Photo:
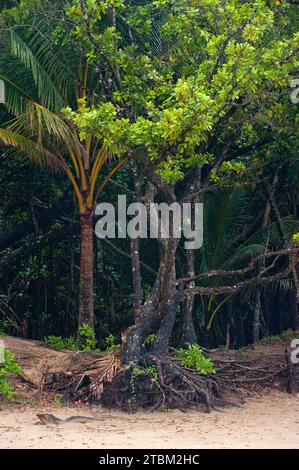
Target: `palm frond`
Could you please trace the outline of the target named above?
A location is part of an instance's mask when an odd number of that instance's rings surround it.
[[[277,227],[276,223],[271,223],[268,227],[258,230],[246,240],[246,245],[257,244],[265,244],[269,241],[273,244],[279,244],[281,241],[281,237]],[[294,233],[299,230],[299,220],[293,219],[289,217],[284,217],[282,221],[284,231],[287,237],[289,237]]]
[[[202,251],[202,268],[211,269],[221,266],[231,256],[233,237],[237,230],[243,227],[247,219],[247,203],[248,197],[246,193],[239,191],[222,190],[206,197],[204,203],[204,243]]]
[[[11,33],[11,50],[12,54],[19,58],[24,65],[31,72],[37,90],[38,96],[44,106],[56,112],[62,110],[61,109],[66,103],[63,97],[54,83],[51,77],[40,63],[37,55],[33,54],[30,48],[18,34],[13,31]]]
[[[264,244],[260,244],[256,243],[257,244],[252,244],[238,247],[232,256],[223,264],[223,268],[234,268],[239,267],[246,262],[248,263],[251,259],[264,253],[268,252],[268,250]]]
[[[0,140],[7,146],[22,151],[28,158],[30,160],[41,165],[42,166],[46,166],[53,171],[56,172],[63,169],[63,161],[56,155],[51,152],[41,145],[35,142],[29,138],[17,133],[7,129],[0,128]]]
[[[18,115],[26,110],[28,103],[32,100],[38,100],[38,96],[35,89],[32,73],[22,64],[20,60],[11,53],[10,35],[2,33],[0,36],[0,79],[5,83],[5,101],[4,105],[9,112],[14,115]]]
[[[7,127],[13,132],[31,135],[38,135],[41,139],[44,137],[48,137],[52,139],[54,136],[58,141],[62,141],[67,145],[79,145],[78,139],[75,137],[71,128],[59,115],[52,112],[45,107],[33,101],[31,101],[27,111],[8,123]]]

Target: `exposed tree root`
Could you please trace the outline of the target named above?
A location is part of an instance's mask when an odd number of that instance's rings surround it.
[[[149,410],[177,408],[184,411],[191,407],[200,408],[209,413],[214,408],[236,404],[244,397],[249,390],[260,390],[271,387],[278,379],[284,389],[291,388],[288,384],[292,384],[291,393],[299,392],[298,367],[289,367],[288,363],[283,356],[261,358],[260,356],[245,358],[238,356],[233,359],[219,357],[218,353],[209,353],[215,364],[215,374],[208,376],[203,376],[194,370],[183,367],[174,350],[171,355],[162,360],[156,357],[148,356],[143,367],[134,365],[124,367],[120,365],[118,353],[111,354],[104,358],[92,369],[73,377],[71,384],[76,384],[75,388],[66,387],[68,398],[79,398],[99,402],[110,408],[121,408],[128,411],[132,411],[142,408]]]
[[[152,357],[150,362],[156,365],[156,373],[151,373],[152,369],[148,367],[143,369],[135,366],[131,366],[120,371],[114,378],[111,383],[105,385],[102,396],[102,402],[105,406],[112,407],[120,407],[130,411],[143,407],[152,411],[159,408],[177,408],[183,411],[191,407],[200,407],[209,412],[213,407],[220,406],[224,406],[226,403],[219,388],[217,381],[214,377],[206,377],[184,368],[180,365],[168,358],[162,361]]]
[[[196,371],[183,367],[175,350],[171,350],[169,356],[163,360],[149,355],[143,359],[142,365],[121,365],[119,351],[100,355],[93,353],[77,353],[69,351],[55,351],[38,342],[5,337],[5,346],[14,353],[22,368],[21,381],[36,392],[38,398],[48,391],[62,394],[64,401],[80,401],[101,403],[108,407],[124,409],[128,411],[144,408],[150,410],[178,408],[183,411],[191,407],[199,408],[209,412],[214,408],[238,403],[253,391],[259,391],[276,386],[292,393],[299,393],[299,366],[290,362],[289,355],[285,356],[285,348],[283,344],[268,349],[261,347],[253,351],[244,352],[232,351],[204,351],[214,363],[216,373],[209,376],[203,376]]]

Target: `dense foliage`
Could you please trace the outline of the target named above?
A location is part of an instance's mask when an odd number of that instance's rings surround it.
[[[4,351],[0,349],[0,355],[4,354],[3,355],[4,362],[0,361],[0,397],[3,396],[9,399],[13,398],[15,394],[9,379],[12,376],[20,374],[21,370],[17,363],[15,358],[12,353],[6,350]]]
[[[286,1],[200,0],[158,0],[154,1],[130,0],[23,0],[19,2],[1,2],[0,78],[5,84],[5,104],[0,104],[0,170],[1,192],[0,221],[0,330],[6,333],[43,340],[55,348],[109,349],[121,343],[134,345],[135,353],[129,352],[125,359],[139,357],[144,350],[162,354],[165,346],[186,347],[193,343],[237,348],[292,327],[298,329],[298,265],[285,272],[288,248],[297,245],[299,226],[297,104],[291,101],[292,83],[298,72],[298,6]],[[129,202],[204,202],[204,242],[202,248],[191,253],[181,242],[167,244],[164,240],[138,239],[100,240],[83,234],[95,223],[94,208],[99,200],[116,204],[118,194],[126,194]],[[186,365],[208,373],[213,371],[197,346],[179,352]],[[270,253],[279,253],[271,269]],[[256,258],[251,273],[245,268]],[[187,296],[180,299],[180,284]]]

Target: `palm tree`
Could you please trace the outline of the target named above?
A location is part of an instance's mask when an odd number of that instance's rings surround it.
[[[0,78],[5,84],[5,108],[14,118],[5,123],[0,130],[0,140],[8,147],[13,149],[15,154],[21,153],[37,164],[48,167],[52,171],[63,171],[72,184],[78,205],[80,215],[81,231],[79,315],[78,325],[87,324],[94,329],[93,296],[93,217],[95,204],[100,193],[111,177],[123,164],[124,160],[119,161],[99,184],[99,176],[108,157],[109,153],[100,140],[89,132],[82,140],[75,125],[65,119],[61,113],[62,107],[71,106],[74,110],[88,92],[88,81],[93,79],[93,71],[82,57],[72,50],[71,60],[63,56],[63,51],[57,50],[43,30],[44,24],[40,22],[35,25],[34,33],[18,33],[14,31],[3,34],[0,53]]]

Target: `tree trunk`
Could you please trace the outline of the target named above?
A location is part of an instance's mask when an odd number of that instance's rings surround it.
[[[185,346],[194,344],[198,343],[194,325],[193,315],[195,296],[190,294],[183,303],[182,310],[183,308],[183,317],[182,340],[182,344]],[[194,250],[187,250],[186,252],[188,267],[187,272],[187,276],[191,277],[195,275],[194,262]],[[195,282],[190,283],[190,287],[195,287]]]
[[[157,333],[156,339],[151,350],[152,354],[160,358],[167,356],[170,341],[175,320],[178,302],[177,301],[177,295],[178,293],[176,289],[174,289],[170,299],[169,304],[167,308],[159,329]]]
[[[136,318],[140,315],[141,311],[142,299],[141,273],[140,265],[139,246],[139,238],[135,239],[132,239],[130,243],[130,247],[132,263],[132,278],[133,282],[134,300],[133,308],[134,318]]]
[[[254,306],[254,314],[252,332],[252,341],[253,345],[257,344],[259,342],[260,336],[260,326],[261,306],[261,296],[260,289],[257,287]]]
[[[211,348],[211,329],[208,330],[206,327],[204,327],[201,334],[200,339],[200,343],[204,348],[209,349]]]
[[[93,292],[93,230],[92,211],[81,214],[80,222],[81,226],[81,240],[80,263],[80,285],[79,308],[79,314],[78,329],[83,324],[88,324],[93,330],[94,328]]]
[[[193,315],[194,301],[194,296],[191,297],[193,298],[188,298],[184,301],[183,308],[183,322],[182,345],[184,346],[188,345],[197,344],[198,343],[197,336],[195,331]]]
[[[261,311],[260,320],[260,326],[263,336],[268,336],[270,335],[268,325],[267,325],[265,312]]]
[[[145,339],[148,335],[156,332],[160,326],[163,319],[169,311],[175,287],[175,263],[178,240],[171,238],[165,242],[164,256],[160,263],[159,271],[156,278],[155,283],[150,296],[144,304],[141,313],[134,323],[136,324],[127,331],[123,340],[122,361],[124,363],[138,362],[142,359],[143,353],[143,344]],[[165,337],[166,343],[167,338]]]
[[[230,349],[231,338],[230,335],[230,322],[227,323],[226,334],[226,340],[225,349],[228,350]]]
[[[76,315],[76,300],[75,277],[75,244],[72,238],[69,245],[69,251],[70,263],[69,270],[70,284],[68,298],[66,308],[67,318],[69,329],[72,330],[73,326],[74,318]]]
[[[245,346],[246,341],[245,336],[245,330],[244,323],[245,323],[243,315],[241,312],[243,313],[245,309],[243,301],[241,296],[237,295],[235,300],[234,301],[234,308],[236,309],[235,305],[239,306],[240,311],[239,309],[237,312],[236,319],[236,335],[235,333],[236,341],[236,345],[238,349],[243,348],[241,347]]]
[[[143,343],[146,337],[150,334],[156,331],[159,325],[159,321],[155,314],[155,311],[159,303],[161,279],[161,273],[159,272],[155,281],[155,283],[150,296],[143,305],[142,311],[139,317],[135,319],[135,324],[126,331],[122,338],[123,346],[121,359],[124,364],[128,363],[137,362],[141,359]]]
[[[140,259],[139,250],[140,242],[139,237],[135,239],[131,239],[130,246],[131,257],[132,263],[132,276],[134,296],[134,300],[133,311],[135,320],[139,316],[141,312],[142,300],[142,289],[141,274]],[[142,200],[141,179],[138,173],[138,166],[136,162],[132,159],[130,162],[130,166],[132,173],[134,185],[135,192],[138,200]]]

